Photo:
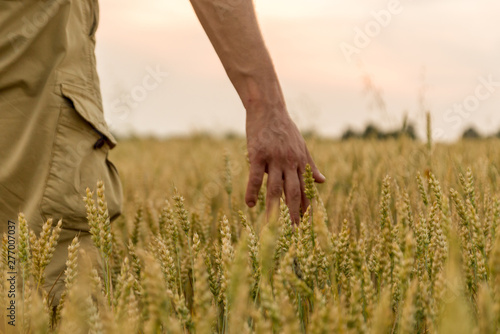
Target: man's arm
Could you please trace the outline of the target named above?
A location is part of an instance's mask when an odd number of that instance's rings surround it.
[[[258,25],[252,0],[190,0],[193,7],[205,31],[217,53],[246,110],[246,122],[247,142],[250,164],[250,172],[245,201],[251,208],[255,205],[262,182],[264,173],[268,173],[266,206],[269,209],[277,204],[284,189],[287,204],[293,221],[298,223],[300,216],[300,207],[305,208],[308,204],[304,191],[303,173],[307,163],[311,164],[315,181],[321,183],[326,179],[316,167],[309,153],[302,136],[288,114],[283,95],[271,58],[266,48]]]

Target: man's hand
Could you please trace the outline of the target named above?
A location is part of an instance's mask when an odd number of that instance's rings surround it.
[[[266,48],[258,25],[252,0],[190,0],[193,7],[204,29],[220,59],[247,112],[247,139],[250,162],[250,176],[245,202],[250,206],[255,205],[264,174],[268,172],[267,197],[267,208],[269,212],[274,203],[278,203],[283,189],[293,222],[298,223],[300,218],[300,205],[305,208],[308,204],[304,194],[304,183],[301,177],[307,163],[311,165],[316,182],[323,182],[325,178],[320,174],[310,156],[304,141],[297,128],[287,113],[281,88],[270,56]]]
[[[264,173],[268,173],[267,186],[267,198],[266,205],[268,212],[276,207],[283,192],[285,193],[286,204],[288,205],[292,221],[297,224],[300,220],[300,207],[304,212],[309,204],[304,192],[305,189],[303,175],[307,163],[311,166],[315,181],[321,183],[325,181],[325,177],[320,173],[310,155],[303,138],[296,126],[290,118],[286,110],[274,109],[267,110],[261,107],[257,108],[261,110],[247,110],[247,142],[250,164],[250,171],[245,201],[251,207],[255,206],[258,194],[262,184]]]

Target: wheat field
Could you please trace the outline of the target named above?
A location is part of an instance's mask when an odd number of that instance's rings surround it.
[[[497,231],[500,219],[500,142],[496,139],[462,141],[452,144],[424,143],[403,138],[380,141],[359,140],[337,141],[311,137],[307,141],[317,165],[328,181],[321,185],[309,185],[308,194],[312,202],[298,226],[292,226],[285,204],[281,205],[280,211],[266,221],[264,186],[256,206],[249,210],[244,202],[248,170],[244,138],[217,139],[200,135],[186,138],[164,140],[134,139],[122,141],[109,157],[117,166],[124,185],[125,202],[123,215],[111,224],[108,217],[103,184],[98,182],[89,189],[85,200],[93,239],[102,257],[104,277],[87,266],[76,238],[69,249],[63,300],[54,314],[47,306],[46,292],[38,288],[43,272],[57,239],[58,226],[47,222],[42,236],[34,236],[21,213],[19,219],[20,232],[18,246],[19,263],[23,269],[23,300],[25,312],[18,315],[18,331],[24,333],[405,333],[498,333],[500,326],[500,235]],[[6,280],[5,246],[2,251],[1,283]],[[6,284],[2,283],[0,296],[5,296]]]

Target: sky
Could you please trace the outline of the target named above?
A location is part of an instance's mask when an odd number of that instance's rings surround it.
[[[431,111],[434,139],[441,141],[455,140],[468,127],[473,126],[485,134],[496,133],[500,128],[500,22],[500,1],[494,0],[254,0],[255,6],[264,38],[275,65],[284,92],[289,113],[302,131],[313,130],[322,135],[336,138],[348,128],[360,131],[370,122],[387,130],[400,127],[405,116],[416,125],[421,138],[425,132],[425,110]],[[163,137],[201,132],[220,134],[231,132],[244,134],[245,111],[218,58],[196,17],[188,0],[101,0],[96,52],[106,118],[112,131],[118,135],[151,135]]]

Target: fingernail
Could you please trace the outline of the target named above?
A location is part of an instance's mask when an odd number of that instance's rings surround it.
[[[249,207],[253,207],[255,204],[255,202],[254,201],[250,201],[247,203]]]
[[[323,179],[327,179],[326,178],[320,171],[320,175]]]

